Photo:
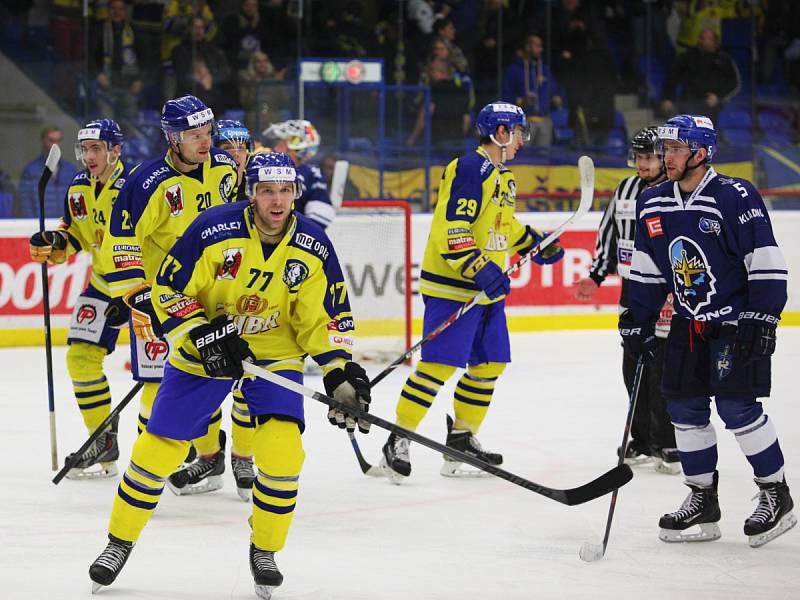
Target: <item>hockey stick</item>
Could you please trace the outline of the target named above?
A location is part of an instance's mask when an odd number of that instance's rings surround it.
[[[55,472],[58,468],[58,455],[56,433],[52,355],[52,347],[49,294],[48,267],[46,259],[41,264],[43,310],[45,334],[46,370],[48,393],[49,424],[50,430],[51,469]],[[45,162],[45,166],[38,183],[39,217],[40,231],[45,231],[45,194],[48,183],[56,169],[61,157],[60,147],[53,143]]]
[[[602,544],[595,544],[588,542],[584,542],[581,547],[579,553],[580,558],[587,562],[593,562],[603,558],[607,547],[610,534],[610,530],[615,509],[618,489],[615,489],[612,493],[604,536]],[[644,365],[644,360],[640,357],[637,363],[634,378],[633,387],[629,401],[629,405],[618,462],[618,467],[624,464],[627,444],[639,391]]]
[[[245,372],[347,413],[358,419],[361,419],[388,431],[407,438],[460,462],[466,463],[493,475],[558,502],[570,506],[584,503],[608,493],[626,484],[633,476],[630,467],[625,464],[621,464],[592,481],[576,488],[566,489],[555,489],[534,482],[487,463],[475,457],[427,438],[415,432],[407,430],[379,417],[345,405],[328,396],[248,362],[242,362],[243,368]]]
[[[517,272],[520,268],[552,243],[573,222],[583,217],[590,209],[593,201],[595,172],[594,165],[591,158],[584,155],[579,158],[578,165],[581,191],[579,207],[571,216],[554,230],[538,244],[505,271],[505,275],[509,276]],[[446,329],[465,313],[486,298],[486,293],[482,291],[452,314],[442,323],[405,352],[371,380],[370,386],[373,387],[385,378],[400,365],[409,360],[420,348],[433,339]],[[380,468],[370,465],[363,457],[354,433],[348,434],[363,473],[372,476],[383,476]]]
[[[65,476],[79,461],[83,454],[99,436],[103,434],[113,421],[136,395],[143,386],[144,382],[138,381],[128,393],[117,405],[77,451],[73,453],[64,466],[55,476],[51,481],[57,485]]]
[[[349,162],[345,160],[337,160],[334,166],[334,170],[331,183],[330,196],[331,202],[334,208],[338,209],[341,207],[345,190],[349,168]]]

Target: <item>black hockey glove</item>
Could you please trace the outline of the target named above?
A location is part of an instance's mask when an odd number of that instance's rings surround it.
[[[746,362],[757,360],[771,356],[774,352],[776,347],[776,329],[780,318],[767,313],[750,311],[745,311],[739,314],[735,346],[735,355]]]
[[[369,380],[365,371],[361,366],[354,362],[347,362],[344,369],[338,368],[334,369],[324,376],[323,381],[327,395],[347,406],[360,409],[364,412],[368,412],[371,397]],[[343,411],[331,408],[328,413],[329,422],[341,428],[345,428],[350,432],[354,432],[356,425],[356,419]],[[357,424],[360,431],[366,434],[370,429],[370,423],[362,419],[358,419]]]
[[[244,375],[242,361],[248,359],[254,360],[255,358],[246,341],[241,338],[234,323],[228,320],[224,314],[214,319],[210,324],[202,325],[191,330],[189,336],[199,352],[206,373],[209,377],[239,379]]]
[[[106,319],[106,324],[112,328],[119,329],[128,324],[130,315],[130,309],[122,297],[109,299],[108,304],[104,312]]]
[[[655,334],[655,320],[644,322],[634,322],[630,310],[625,310],[620,316],[618,326],[619,332],[622,338],[624,351],[638,361],[640,359],[646,363],[653,359],[657,351],[658,346]]]

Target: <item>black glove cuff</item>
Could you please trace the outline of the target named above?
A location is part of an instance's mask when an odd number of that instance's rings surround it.
[[[343,383],[347,381],[347,377],[344,370],[340,368],[335,368],[329,372],[323,377],[323,381],[326,392],[326,395],[332,397],[335,389],[336,389]]]

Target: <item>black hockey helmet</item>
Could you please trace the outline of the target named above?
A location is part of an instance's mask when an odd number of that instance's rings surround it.
[[[628,166],[632,168],[636,168],[635,155],[637,152],[642,153],[655,153],[657,143],[659,139],[658,134],[658,128],[654,126],[643,128],[636,133],[631,140],[630,149],[628,155]]]

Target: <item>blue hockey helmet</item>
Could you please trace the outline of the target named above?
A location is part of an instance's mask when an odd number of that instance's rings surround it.
[[[488,104],[482,108],[477,117],[475,126],[478,134],[481,138],[493,138],[499,126],[504,125],[511,133],[517,125],[522,128],[523,134],[523,141],[528,141],[530,138],[530,129],[524,111],[518,106],[505,102],[498,101]]]
[[[112,119],[105,118],[89,121],[84,127],[79,130],[75,147],[75,152],[76,160],[83,162],[84,158],[81,142],[91,140],[96,140],[105,141],[107,145],[107,150],[110,152],[113,146],[123,144],[124,136],[118,123]]]
[[[264,182],[288,182],[294,184],[295,198],[299,198],[300,188],[297,178],[297,173],[294,162],[287,154],[279,152],[256,152],[248,162],[245,175],[247,197],[255,198],[257,184]]]
[[[659,147],[658,151],[663,152],[663,140],[675,140],[687,145],[693,155],[701,146],[706,147],[708,155],[706,162],[710,163],[715,153],[717,144],[717,135],[712,121],[707,117],[699,115],[688,115],[684,114],[673,117],[667,120],[663,126],[658,127]]]
[[[160,119],[161,128],[167,140],[180,144],[182,132],[211,124],[213,130],[214,122],[214,112],[198,98],[189,94],[179,98],[166,101],[163,106]]]
[[[214,145],[218,147],[221,142],[230,142],[237,148],[246,148],[249,152],[253,152],[253,142],[251,134],[244,124],[237,120],[222,119],[216,122],[216,131],[213,140]]]

